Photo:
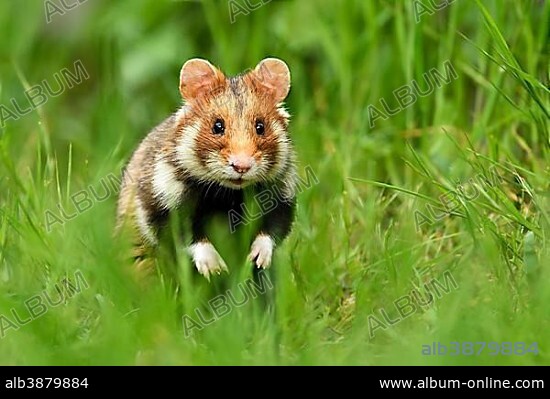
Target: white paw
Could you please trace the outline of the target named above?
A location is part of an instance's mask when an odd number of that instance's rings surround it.
[[[201,274],[209,280],[211,275],[216,274],[220,275],[222,271],[228,272],[228,269],[224,261],[211,243],[207,242],[200,242],[190,246],[188,250],[198,271]]]
[[[251,251],[249,256],[249,260],[253,261],[257,267],[265,269],[270,266],[272,257],[273,251],[275,244],[271,237],[267,235],[258,235],[254,241],[251,247]]]

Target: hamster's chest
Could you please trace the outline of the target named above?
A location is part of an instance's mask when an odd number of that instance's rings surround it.
[[[222,186],[215,183],[208,184],[200,183],[192,183],[189,192],[189,201],[187,202],[192,211],[197,211],[209,213],[214,213],[227,212],[232,209],[239,209],[244,200],[244,191],[231,189]]]

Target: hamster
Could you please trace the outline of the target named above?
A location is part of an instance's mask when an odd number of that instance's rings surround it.
[[[276,190],[279,195],[273,196],[276,206],[263,216],[250,248],[249,259],[258,269],[270,267],[274,249],[290,232],[293,220],[297,181],[295,152],[288,132],[289,114],[282,105],[290,90],[290,70],[284,61],[274,58],[265,58],[254,69],[233,77],[227,77],[207,60],[195,58],[184,63],[180,73],[179,90],[184,101],[183,105],[148,134],[133,154],[123,173],[117,212],[117,232],[123,224],[136,234],[135,258],[140,258],[158,245],[158,234],[172,213],[184,208],[189,210],[191,230],[188,252],[199,273],[208,279],[213,275],[228,270],[227,265],[208,238],[205,226],[209,218],[218,212],[241,214],[244,188],[248,187],[257,192],[268,189]]]

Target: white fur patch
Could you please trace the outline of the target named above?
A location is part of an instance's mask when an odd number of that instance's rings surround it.
[[[179,203],[185,187],[183,183],[177,179],[175,168],[163,160],[158,160],[155,164],[152,182],[153,189],[155,198],[158,199],[163,207],[169,210],[176,208]]]
[[[294,164],[291,164],[288,170],[285,174],[285,177],[281,188],[281,192],[284,199],[289,201],[294,198],[296,194],[296,190],[298,182],[298,176]]]
[[[283,118],[288,119],[290,118],[290,114],[288,112],[284,107],[281,106],[277,108],[278,113],[283,117]]]
[[[288,159],[292,150],[284,129],[280,122],[276,120],[271,122],[271,128],[277,137],[277,141],[279,149],[274,164],[269,172],[270,176],[273,177],[278,176],[287,164]]]
[[[270,236],[261,234],[256,237],[252,245],[249,259],[255,263],[257,267],[265,269],[269,267],[271,263],[272,256],[275,245],[274,241]]]
[[[209,280],[211,275],[215,273],[219,275],[223,271],[228,271],[227,266],[213,245],[208,242],[200,242],[190,246],[188,250],[199,273],[201,274]]]
[[[192,173],[201,175],[200,171],[206,172],[200,163],[195,152],[196,143],[195,142],[200,130],[201,126],[199,122],[197,122],[191,125],[185,126],[181,134],[176,147],[177,161],[187,170]]]
[[[153,229],[149,223],[146,212],[142,205],[140,200],[136,196],[135,203],[135,209],[136,221],[140,232],[143,239],[149,244],[153,246],[157,244],[157,240]]]

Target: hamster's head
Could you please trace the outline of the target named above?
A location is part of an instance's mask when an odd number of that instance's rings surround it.
[[[204,59],[191,59],[183,65],[180,75],[180,91],[185,103],[176,115],[178,125],[176,141],[176,160],[193,178],[206,183],[217,183],[228,188],[239,189],[252,184],[277,180],[292,161],[292,148],[287,132],[289,115],[281,105],[290,90],[290,71],[283,61],[273,58],[266,58],[259,63],[256,68],[234,77],[226,77],[222,72]]]

